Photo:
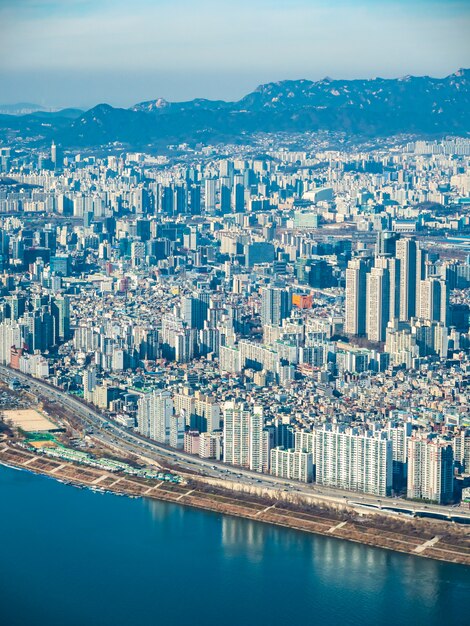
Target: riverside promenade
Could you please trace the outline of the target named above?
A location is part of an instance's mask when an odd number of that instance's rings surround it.
[[[77,486],[134,497],[141,497],[170,502],[308,532],[360,543],[371,546],[448,562],[470,565],[470,532],[468,526],[460,526],[449,522],[426,519],[412,519],[401,516],[367,512],[361,515],[355,510],[339,510],[326,506],[316,506],[276,499],[274,494],[263,497],[251,494],[234,492],[190,478],[185,485],[126,475],[119,472],[111,472],[58,459],[49,458],[22,448],[3,439],[0,443],[0,464],[44,475]]]

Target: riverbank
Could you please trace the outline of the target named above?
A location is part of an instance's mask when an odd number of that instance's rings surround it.
[[[180,485],[158,480],[129,476],[119,472],[114,473],[66,461],[46,457],[13,445],[4,440],[0,445],[0,463],[13,467],[49,476],[58,480],[78,486],[130,496],[155,499],[303,531],[327,536],[422,557],[463,564],[470,565],[470,533],[468,527],[455,525],[449,522],[419,519],[407,519],[403,517],[379,514],[360,514],[354,509],[337,510],[326,505],[313,506],[242,493],[236,493],[189,478],[187,484]]]

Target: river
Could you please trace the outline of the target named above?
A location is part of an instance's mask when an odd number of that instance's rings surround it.
[[[0,623],[4,626],[243,626],[327,625],[356,626],[373,625],[462,625],[469,624],[470,568],[396,553],[171,504],[98,493],[62,484],[52,479],[0,466]]]

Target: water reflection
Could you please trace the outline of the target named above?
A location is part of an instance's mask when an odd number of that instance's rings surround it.
[[[91,620],[101,626],[128,626],[132,624],[189,624],[209,626],[237,626],[301,624],[341,624],[345,626],[395,626],[403,624],[434,626],[463,626],[467,621],[466,607],[470,596],[470,568],[404,555],[338,540],[158,501],[136,500],[75,489],[41,477],[34,477],[29,489],[19,489],[11,472],[0,471],[0,505],[9,515],[0,515],[0,536],[5,538],[0,559],[0,597],[10,598],[0,606],[0,622],[13,626],[36,624],[82,626]],[[41,573],[27,564],[41,563]]]

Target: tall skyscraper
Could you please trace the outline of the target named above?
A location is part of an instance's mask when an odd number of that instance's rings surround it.
[[[291,308],[291,300],[289,292],[285,289],[278,287],[273,287],[269,286],[262,288],[261,296],[261,321],[263,326],[267,324],[280,326],[283,320],[287,318],[290,314]]]
[[[214,214],[216,207],[216,190],[217,180],[210,178],[205,180],[205,211],[210,214]]]
[[[61,147],[58,145],[53,141],[52,140],[51,149],[51,161],[55,169],[61,168],[63,165],[63,155]]]
[[[221,213],[224,214],[231,212],[231,197],[232,191],[230,178],[226,177],[220,177],[220,205]]]
[[[366,285],[367,267],[363,259],[356,258],[350,261],[346,270],[346,304],[345,327],[346,333],[353,335],[364,335],[366,331]]]
[[[400,303],[399,318],[403,321],[407,321],[414,317],[416,312],[416,291],[417,269],[417,252],[419,248],[419,244],[414,240],[409,238],[399,239],[396,243],[396,257],[400,262]]]
[[[385,341],[386,328],[390,317],[390,274],[385,262],[382,267],[373,267],[367,275],[366,286],[367,313],[366,318],[366,332],[369,340],[379,342]],[[381,260],[377,259],[378,263]]]
[[[415,297],[416,301],[415,310],[415,315],[420,316],[421,290],[421,282],[428,277],[428,273],[429,269],[427,261],[429,256],[427,250],[421,249],[417,244],[416,255],[416,288]]]
[[[400,237],[399,233],[391,231],[379,231],[377,238],[376,250],[378,255],[386,255],[395,256],[396,252],[396,243]]]
[[[444,280],[434,277],[430,277],[420,281],[420,297],[419,308],[416,315],[426,320],[432,321],[443,322],[446,326],[448,315],[448,292],[446,284]]]
[[[66,341],[70,338],[70,298],[65,294],[64,296],[53,299],[51,303],[51,309],[54,320],[55,343]]]
[[[240,213],[244,212],[245,204],[245,194],[244,179],[243,175],[236,175],[234,178],[234,182],[232,190],[232,205],[234,213]]]

